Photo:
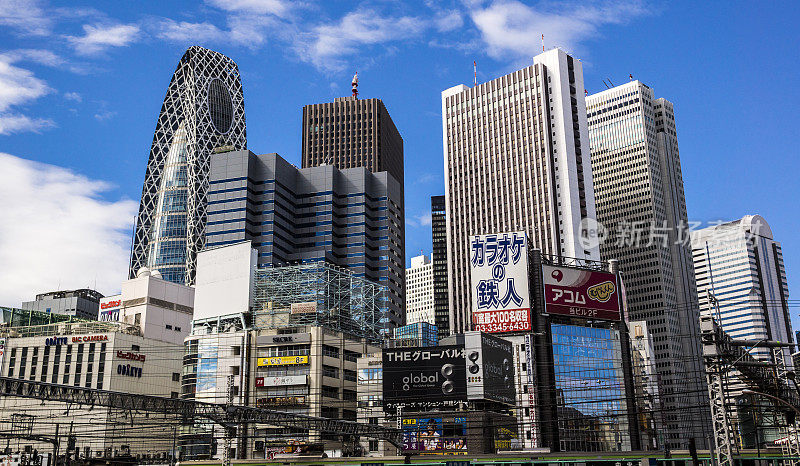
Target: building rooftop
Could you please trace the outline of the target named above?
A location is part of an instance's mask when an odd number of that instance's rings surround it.
[[[46,299],[59,299],[76,297],[98,302],[104,295],[92,289],[77,289],[75,290],[66,290],[54,291],[38,294],[36,295],[35,300],[40,301]]]

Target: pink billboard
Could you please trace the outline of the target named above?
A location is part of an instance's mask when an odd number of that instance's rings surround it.
[[[616,277],[613,273],[559,266],[542,265],[545,300],[545,312],[549,314],[555,314],[588,319],[621,320],[619,290]]]

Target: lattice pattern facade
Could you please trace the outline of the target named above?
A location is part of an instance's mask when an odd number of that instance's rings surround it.
[[[389,327],[387,287],[354,275],[350,270],[324,262],[319,263],[257,269],[255,279],[254,302],[254,328],[272,328],[295,327],[311,325],[324,327],[361,337],[373,342],[381,342]]]
[[[147,167],[141,202],[134,235],[129,276],[133,279],[137,271],[144,266],[159,270],[165,280],[190,285],[194,283],[197,253],[204,245],[207,204],[208,176],[211,156],[216,152],[246,149],[246,128],[242,85],[237,65],[229,58],[219,53],[197,46],[189,48],[181,59],[171,80],[158,118]]]

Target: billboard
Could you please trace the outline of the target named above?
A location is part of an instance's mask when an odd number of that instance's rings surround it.
[[[460,402],[466,401],[466,384],[464,350],[462,345],[444,345],[435,347],[394,348],[382,350],[383,370],[383,387],[384,409],[393,413],[398,406],[418,408],[453,406]]]
[[[516,405],[515,378],[513,360],[513,346],[511,342],[494,336],[476,331],[464,333],[466,363],[467,395],[467,400],[489,400],[511,405]]]
[[[99,311],[98,321],[120,321],[120,314],[122,306],[122,302],[121,295],[116,295],[102,298],[99,303]]]
[[[447,429],[443,429],[443,419],[439,417],[432,417],[428,418],[406,418],[402,419],[403,447],[403,452],[416,452],[422,454],[455,455],[467,455],[466,434],[466,417],[458,417],[454,418],[451,426],[448,419]]]
[[[257,365],[261,367],[266,366],[295,365],[308,364],[309,361],[308,356],[304,355],[302,356],[288,356],[266,357],[257,358]]]
[[[545,313],[589,319],[621,320],[619,297],[619,289],[616,275],[608,272],[589,270],[560,266],[542,265],[545,300]]]
[[[307,375],[288,375],[286,376],[260,377],[255,377],[255,387],[262,387],[285,386],[294,385],[305,385],[307,382]]]
[[[525,232],[511,232],[496,234],[471,236],[469,246],[471,261],[471,284],[473,329],[489,333],[498,333],[531,330],[527,238]]]

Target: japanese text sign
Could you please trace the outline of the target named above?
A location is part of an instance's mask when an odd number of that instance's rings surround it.
[[[616,277],[613,273],[565,267],[542,265],[545,300],[545,312],[549,313],[589,319],[620,320],[620,311],[618,286]]]
[[[527,331],[531,330],[528,272],[528,251],[526,232],[510,232],[496,234],[471,236],[470,241],[472,310],[473,329],[489,333],[497,333],[517,331]]]

